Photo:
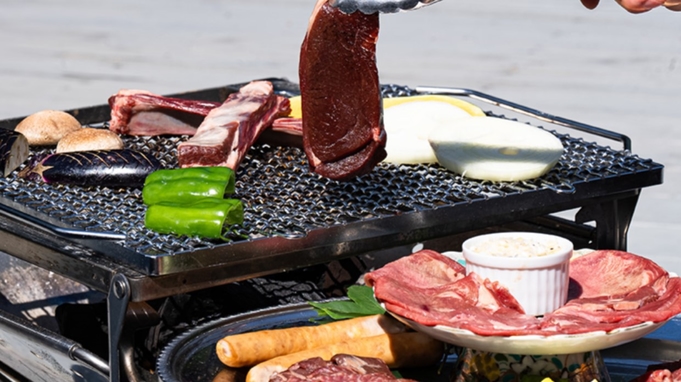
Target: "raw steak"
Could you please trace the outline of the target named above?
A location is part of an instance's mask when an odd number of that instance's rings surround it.
[[[367,15],[360,12],[346,14],[327,4],[327,0],[319,0],[314,9],[301,49],[299,71],[303,120],[303,144],[311,169],[322,176],[337,180],[346,180],[369,172],[387,156],[385,149],[386,135],[383,125],[381,96],[375,54],[379,28],[379,14]]]
[[[331,358],[331,361],[325,361],[320,357],[305,360],[291,366],[288,370],[275,374],[270,378],[270,382],[299,382],[308,381],[331,382],[335,381],[344,382],[375,382],[398,381],[409,382],[410,380],[395,378],[388,367],[382,360],[374,358],[360,357],[344,354],[340,354]]]
[[[274,94],[272,84],[267,81],[254,81],[241,88],[238,92],[230,94],[223,104],[209,112],[207,116],[198,128],[196,134],[187,141],[178,145],[178,156],[180,167],[207,166],[225,166],[236,170],[243,157],[265,128],[269,127],[276,118],[287,116],[290,112],[290,103],[288,99]]]
[[[193,135],[199,125],[210,111],[221,104],[217,102],[187,100],[160,96],[144,90],[122,90],[111,96],[108,101],[111,108],[110,130],[120,134],[147,136],[164,135]]]
[[[681,313],[681,279],[677,277],[670,278],[667,272],[648,259],[622,251],[601,250],[593,252],[573,260],[570,265],[571,291],[570,299],[566,305],[542,317],[536,317],[524,314],[514,297],[502,286],[480,278],[474,273],[462,276],[462,266],[445,256],[432,251],[421,251],[388,264],[381,268],[366,275],[367,284],[373,286],[376,297],[390,311],[425,325],[433,326],[438,324],[469,330],[480,335],[495,335],[500,336],[533,334],[544,335],[585,333],[600,330],[606,331],[647,322],[661,322]]]

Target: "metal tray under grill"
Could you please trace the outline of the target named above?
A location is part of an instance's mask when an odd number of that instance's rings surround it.
[[[383,91],[386,97],[430,93],[443,93],[471,98],[552,124],[605,137],[623,143],[623,149],[615,149],[546,128],[560,138],[566,148],[565,153],[553,170],[539,179],[520,182],[480,182],[467,179],[436,165],[405,165],[379,164],[371,174],[344,183],[329,180],[309,172],[304,152],[286,135],[267,134],[252,148],[238,170],[237,195],[245,204],[245,223],[232,228],[223,242],[157,234],[145,228],[143,222],[145,210],[139,189],[117,189],[40,184],[18,178],[16,172],[6,178],[0,178],[0,250],[75,278],[106,291],[111,271],[128,271],[130,276],[182,275],[181,284],[216,279],[227,282],[306,266],[386,248],[415,243],[458,233],[599,203],[624,196],[636,198],[641,188],[662,183],[663,166],[649,159],[640,158],[629,151],[630,143],[626,136],[546,114],[477,92],[463,89],[419,88],[385,85]],[[152,153],[168,166],[176,164],[176,146],[182,137],[125,137],[126,145]],[[96,127],[106,127],[110,111],[108,104],[69,111],[84,124]],[[185,98],[221,100],[244,84],[237,84],[224,87],[174,95]],[[279,94],[292,95],[298,91],[297,85],[282,79],[270,79]],[[0,128],[13,128],[22,118],[0,121]],[[106,275],[92,274],[91,264],[108,269]]]

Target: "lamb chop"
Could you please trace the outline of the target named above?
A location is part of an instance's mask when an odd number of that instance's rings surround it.
[[[216,108],[211,110],[198,128],[195,135],[188,140],[178,145],[178,158],[180,167],[211,166],[225,166],[236,170],[248,150],[257,139],[265,128],[270,127],[275,119],[286,116],[290,113],[290,103],[288,99],[274,94],[273,85],[268,81],[254,81],[241,88],[238,92],[230,94],[223,104]]]
[[[122,90],[109,98],[108,102],[111,108],[110,130],[120,134],[147,136],[164,135],[194,135],[198,126],[210,111],[219,106],[219,102],[191,100],[160,96],[144,90]]]

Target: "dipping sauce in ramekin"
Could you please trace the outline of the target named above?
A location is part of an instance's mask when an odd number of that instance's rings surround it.
[[[481,240],[469,250],[476,253],[483,253],[491,256],[506,257],[540,257],[554,254],[558,252],[562,249],[559,242],[550,237],[545,240],[539,240],[535,237],[517,236],[496,235],[488,240]]]
[[[474,272],[482,277],[495,281],[506,287],[522,306],[527,314],[540,315],[553,311],[566,303],[569,280],[569,261],[573,251],[573,243],[559,236],[527,232],[505,232],[476,236],[463,242],[463,256],[466,261],[467,273]]]

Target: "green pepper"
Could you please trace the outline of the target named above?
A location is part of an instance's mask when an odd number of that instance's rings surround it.
[[[143,202],[148,205],[153,205],[161,202],[190,203],[199,199],[208,198],[221,199],[225,197],[227,185],[223,182],[217,181],[211,181],[193,178],[185,178],[166,181],[153,182],[145,185],[142,191]]]
[[[160,181],[166,181],[184,178],[196,178],[215,181],[223,181],[227,182],[229,187],[233,189],[235,181],[235,175],[233,170],[227,167],[219,166],[215,166],[213,167],[194,167],[170,169],[163,169],[155,171],[147,176],[145,180],[145,185],[149,183]]]
[[[166,169],[156,171],[147,176],[142,193],[144,203],[150,205],[162,202],[173,202],[182,203],[195,201],[200,198],[223,198],[228,194],[234,193],[235,187],[235,178],[233,170],[226,167],[192,167],[194,168]]]
[[[163,202],[148,206],[145,217],[145,227],[159,233],[202,237],[203,238],[222,238],[223,226],[242,223],[244,218],[243,213],[243,206],[240,200],[234,199],[218,199],[206,198],[193,203],[181,203]]]

